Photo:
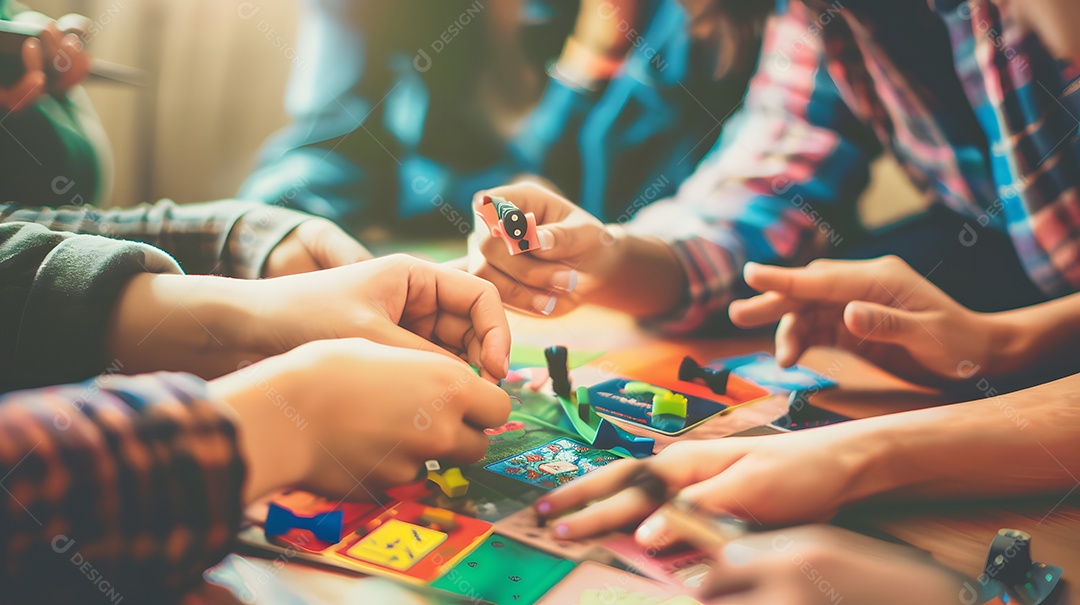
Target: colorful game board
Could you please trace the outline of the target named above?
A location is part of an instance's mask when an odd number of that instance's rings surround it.
[[[578,442],[565,438],[559,438],[550,442],[488,465],[484,468],[491,472],[550,490],[616,460],[621,457],[604,450],[598,450]]]
[[[539,601],[539,605],[676,605],[691,605],[700,603],[690,597],[680,596],[678,590],[669,585],[662,584],[628,571],[617,569],[595,562],[585,562],[580,564]]]
[[[433,583],[433,587],[463,595],[500,604],[531,605],[573,570],[575,564],[544,553],[498,534],[492,534],[486,541],[440,579]]]

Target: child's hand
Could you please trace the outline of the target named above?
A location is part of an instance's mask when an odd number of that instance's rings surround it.
[[[264,277],[271,278],[333,268],[371,259],[372,255],[364,246],[331,221],[317,217],[313,217],[300,225],[273,249],[267,259],[263,272]]]
[[[39,39],[29,39],[23,44],[22,55],[25,72],[24,76],[13,86],[0,90],[0,105],[9,111],[16,112],[32,105],[42,93],[61,95],[80,83],[86,78],[90,71],[91,57],[84,49],[81,36],[86,34],[83,28],[87,18],[76,15],[69,15],[56,22],[38,13],[30,12],[18,15],[17,20],[43,25],[45,28]]]
[[[730,317],[736,325],[749,328],[780,322],[776,332],[776,358],[782,367],[793,365],[807,349],[813,346],[836,346],[858,354],[898,376],[918,383],[932,384],[969,378],[971,369],[980,366],[990,373],[995,366],[995,353],[1007,337],[992,315],[977,314],[957,303],[897,257],[887,257],[866,261],[819,260],[804,268],[784,268],[747,263],[744,273],[747,284],[764,294],[730,304]]]
[[[673,309],[681,299],[685,287],[683,274],[671,249],[659,239],[630,236],[618,227],[608,226],[565,198],[535,184],[522,184],[502,187],[478,193],[474,200],[474,210],[478,210],[484,195],[504,197],[525,212],[535,213],[540,250],[511,256],[501,238],[493,237],[479,217],[470,244],[469,270],[493,283],[509,306],[528,312],[552,316],[564,315],[584,303],[602,305],[642,317],[652,316]]]
[[[259,362],[211,383],[214,397],[228,403],[238,412],[241,443],[250,471],[245,493],[248,501],[277,488],[299,486],[333,498],[372,499],[388,487],[414,480],[428,459],[467,464],[482,458],[489,442],[482,429],[504,424],[510,412],[509,396],[498,387],[477,377],[468,367],[445,356],[434,353],[390,347],[358,339],[312,342],[285,354]]]
[[[754,534],[729,542],[716,553],[713,570],[704,581],[699,597],[708,600],[723,598],[723,602],[745,605],[772,605],[778,603],[796,603],[808,605],[833,605],[841,599],[854,603],[873,603],[879,605],[905,605],[911,603],[925,603],[929,605],[949,605],[962,602],[960,577],[940,566],[930,557],[911,548],[885,542],[833,526],[812,525]],[[644,547],[662,549],[679,542],[699,543],[701,538],[678,526],[678,519],[665,516],[654,518],[648,538],[639,531],[638,539]],[[967,594],[973,595],[976,582],[972,582]]]
[[[537,500],[536,512],[549,519],[571,513],[548,524],[559,538],[575,539],[608,532],[642,520],[663,504],[639,485],[643,476],[667,486],[665,497],[681,496],[705,513],[732,515],[753,523],[770,526],[806,522],[822,522],[832,517],[842,506],[868,496],[872,487],[854,485],[872,462],[873,444],[862,444],[860,439],[839,439],[853,430],[844,426],[773,436],[677,442],[650,459],[619,461],[587,475]]]

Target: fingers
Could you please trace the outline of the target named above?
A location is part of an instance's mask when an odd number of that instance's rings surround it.
[[[780,319],[775,335],[775,355],[778,365],[783,368],[791,367],[796,363],[808,347],[805,331],[807,326],[805,321],[800,321],[800,316],[795,313],[787,313]]]
[[[85,52],[81,38],[76,33],[66,33],[58,41],[57,52],[52,58],[50,68],[56,75],[52,88],[54,92],[62,93],[79,84],[88,76],[91,66],[91,59],[89,54]]]
[[[588,474],[538,499],[535,506],[539,515],[546,518],[552,518],[580,507],[593,500],[610,495],[622,489],[647,463],[635,459],[618,461],[608,465],[604,468]]]
[[[809,301],[845,303],[852,300],[859,300],[890,304],[906,291],[904,284],[917,274],[898,259],[889,257],[870,261],[819,260],[804,268],[788,268],[747,263],[744,269],[744,279],[750,287],[761,292],[775,292],[788,297]]]
[[[733,323],[739,327],[748,329],[772,324],[776,322],[787,313],[799,310],[806,303],[774,291],[768,291],[757,296],[747,299],[733,301],[729,307],[729,315]]]
[[[539,315],[548,316],[567,310],[574,303],[568,302],[561,305],[559,298],[554,291],[547,289],[538,289],[529,287],[508,273],[496,268],[498,261],[490,260],[484,260],[474,272],[475,276],[489,282],[495,286],[505,304],[517,310]]]
[[[848,330],[855,336],[864,340],[885,343],[906,344],[911,342],[911,338],[919,333],[923,329],[915,315],[905,310],[872,303],[856,301],[848,304],[844,310],[844,323]]]
[[[579,511],[560,518],[555,521],[554,530],[556,536],[561,539],[578,539],[613,531],[640,520],[657,508],[660,504],[640,489],[625,489],[608,498],[591,504]]]
[[[42,68],[43,60],[42,45],[39,40],[32,38],[24,42],[22,48],[22,58],[26,73],[14,86],[4,89],[0,88],[0,105],[6,108],[11,112],[18,112],[32,104],[44,91],[46,84],[46,77]]]
[[[499,427],[507,422],[511,409],[511,402],[508,394],[497,386],[471,373],[463,380],[459,380],[462,392],[458,396],[459,400],[464,402],[463,417],[468,424],[479,429]],[[482,458],[482,453],[474,459]],[[447,387],[452,390],[453,384]]]
[[[458,440],[458,445],[446,459],[451,460],[465,464],[472,464],[483,458],[486,454],[490,442],[490,438],[480,430],[473,428],[463,428],[459,431]]]

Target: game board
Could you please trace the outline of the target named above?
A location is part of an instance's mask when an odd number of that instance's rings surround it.
[[[558,438],[549,442],[485,466],[486,470],[546,489],[553,489],[619,459],[618,455],[565,438]]]
[[[492,534],[487,540],[444,576],[431,585],[436,588],[501,604],[532,605],[553,586],[570,573],[576,564],[544,553],[498,534]]]

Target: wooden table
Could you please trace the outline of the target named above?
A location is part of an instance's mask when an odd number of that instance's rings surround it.
[[[933,554],[941,562],[973,578],[981,572],[988,545],[998,529],[1009,527],[1032,534],[1034,559],[1064,567],[1066,580],[1057,603],[1080,604],[1080,582],[1080,498],[1062,498],[873,507],[846,516],[845,521],[868,525]],[[584,309],[562,318],[542,319],[513,316],[511,321],[515,342],[541,347],[562,344],[573,350],[609,351],[600,361],[605,370],[617,375],[620,368],[640,365],[643,360],[680,358],[689,353],[702,360],[773,349],[769,337],[717,340],[668,340],[641,330],[631,318],[595,309]],[[837,351],[813,350],[800,362],[840,382],[840,389],[814,395],[813,404],[854,417],[874,416],[946,403],[940,395],[910,385],[853,356]],[[313,568],[302,564],[246,557],[233,560],[231,565],[265,570],[254,576],[259,602],[273,593],[268,585],[281,586],[300,594],[307,603],[371,602],[422,603],[423,598],[402,594],[392,583]],[[768,402],[756,403],[713,420],[687,435],[692,438],[713,438],[736,433],[782,415],[787,402],[775,398]]]

